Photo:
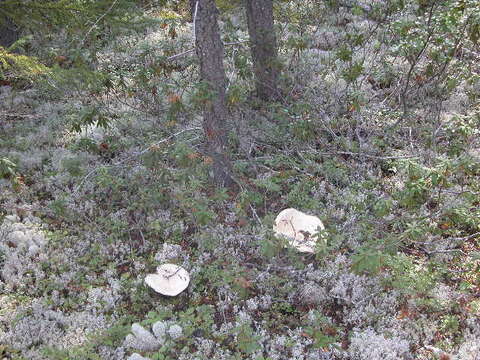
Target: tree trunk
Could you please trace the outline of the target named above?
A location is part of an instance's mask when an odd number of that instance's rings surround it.
[[[10,18],[7,17],[2,20],[1,16],[0,18],[0,46],[7,48],[13,44],[14,42],[18,40],[19,36],[17,28]],[[2,1],[4,0],[0,0],[0,4]]]
[[[224,50],[217,21],[217,10],[214,0],[198,0],[197,11],[195,22],[195,26],[196,52],[200,62],[200,75],[202,83],[205,85],[206,94],[204,104],[204,115],[203,126],[206,137],[207,153],[212,158],[213,176],[213,180],[217,186],[231,186],[233,182],[231,175],[231,165],[227,156],[226,143],[226,121],[227,117],[226,96],[226,77],[223,62],[224,54]]]
[[[0,28],[0,46],[7,48],[11,46],[17,39],[18,41],[18,33],[11,21],[7,21],[7,22],[1,25]]]
[[[257,96],[264,100],[275,100],[279,95],[277,84],[277,79],[279,71],[279,66],[277,56],[277,49],[276,38],[274,30],[273,7],[272,0],[246,0],[246,10],[251,51],[253,60]]]

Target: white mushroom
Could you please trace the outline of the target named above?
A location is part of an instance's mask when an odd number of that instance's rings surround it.
[[[187,288],[190,280],[188,272],[181,267],[174,264],[164,264],[157,267],[157,273],[153,274],[148,274],[145,279],[146,284],[162,295],[171,296],[175,296],[179,294]]]
[[[133,353],[133,354],[129,356],[127,360],[150,360],[150,358],[146,358],[137,353]]]
[[[285,236],[289,241],[290,245],[294,247],[301,252],[305,252],[314,253],[319,232],[325,229],[323,224],[319,218],[315,216],[308,215],[293,208],[289,208],[280,212],[276,218],[273,228],[276,236]]]

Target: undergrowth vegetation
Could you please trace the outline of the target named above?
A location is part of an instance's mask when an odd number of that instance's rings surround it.
[[[201,108],[210,95],[198,79],[189,11],[183,1],[166,2],[168,6],[146,1],[129,16],[112,11],[112,28],[106,18],[93,27],[94,16],[84,28],[63,24],[65,31],[47,38],[23,37],[16,50],[0,48],[0,262],[0,357],[8,359],[264,359],[444,359],[474,360],[480,357],[480,49],[480,7],[477,1],[290,1],[275,2],[276,26],[282,70],[280,84],[283,96],[276,102],[264,103],[252,96],[254,84],[245,18],[239,1],[218,1],[224,43],[229,113],[229,150],[233,165],[235,186],[229,190],[215,187],[210,180],[211,158],[205,155]],[[320,217],[325,225],[326,246],[319,246],[314,255],[300,254],[272,235],[275,214],[289,206]],[[189,288],[176,298],[161,297],[145,285],[144,276],[166,261],[187,268],[192,278]],[[132,20],[118,35],[112,29],[125,20]]]

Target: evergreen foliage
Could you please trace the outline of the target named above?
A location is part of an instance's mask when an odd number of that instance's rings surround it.
[[[63,66],[86,66],[94,69],[98,48],[110,39],[129,29],[134,29],[145,24],[137,2],[130,0],[103,0],[99,1],[63,0],[55,1],[13,0],[2,0],[0,4],[0,24],[13,24],[21,38],[8,48],[0,50],[1,76],[5,79],[32,78],[41,73],[45,73],[50,65],[57,64]],[[49,49],[47,42],[57,38],[59,33],[63,39],[63,43],[57,43],[53,49]],[[38,57],[31,57],[27,54],[35,51]]]
[[[13,78],[17,79],[32,80],[40,75],[45,74],[49,71],[48,67],[39,62],[37,58],[10,52],[6,49],[0,46],[0,80],[12,79]]]
[[[120,25],[125,26],[128,20],[131,20],[138,15],[138,8],[136,2],[131,0],[102,0],[98,1],[90,0],[85,1],[77,0],[44,1],[26,0],[2,0],[0,10],[0,22],[6,22],[8,18],[18,27],[23,31],[28,30],[38,33],[43,30],[52,32],[61,28],[62,31],[66,31],[72,34],[83,34],[84,30],[94,26],[96,30],[90,35],[94,36],[99,35],[100,31]]]

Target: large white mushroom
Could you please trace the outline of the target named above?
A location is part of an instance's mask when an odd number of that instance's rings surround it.
[[[325,229],[323,224],[319,218],[315,216],[308,215],[293,208],[288,208],[279,213],[275,220],[273,228],[276,236],[284,236],[289,240],[289,244],[301,252],[305,252],[314,253],[319,232]]]
[[[157,267],[157,272],[154,274],[148,274],[145,279],[146,284],[160,294],[168,296],[176,296],[187,288],[190,280],[190,277],[187,271],[183,268],[174,264],[164,264]]]

